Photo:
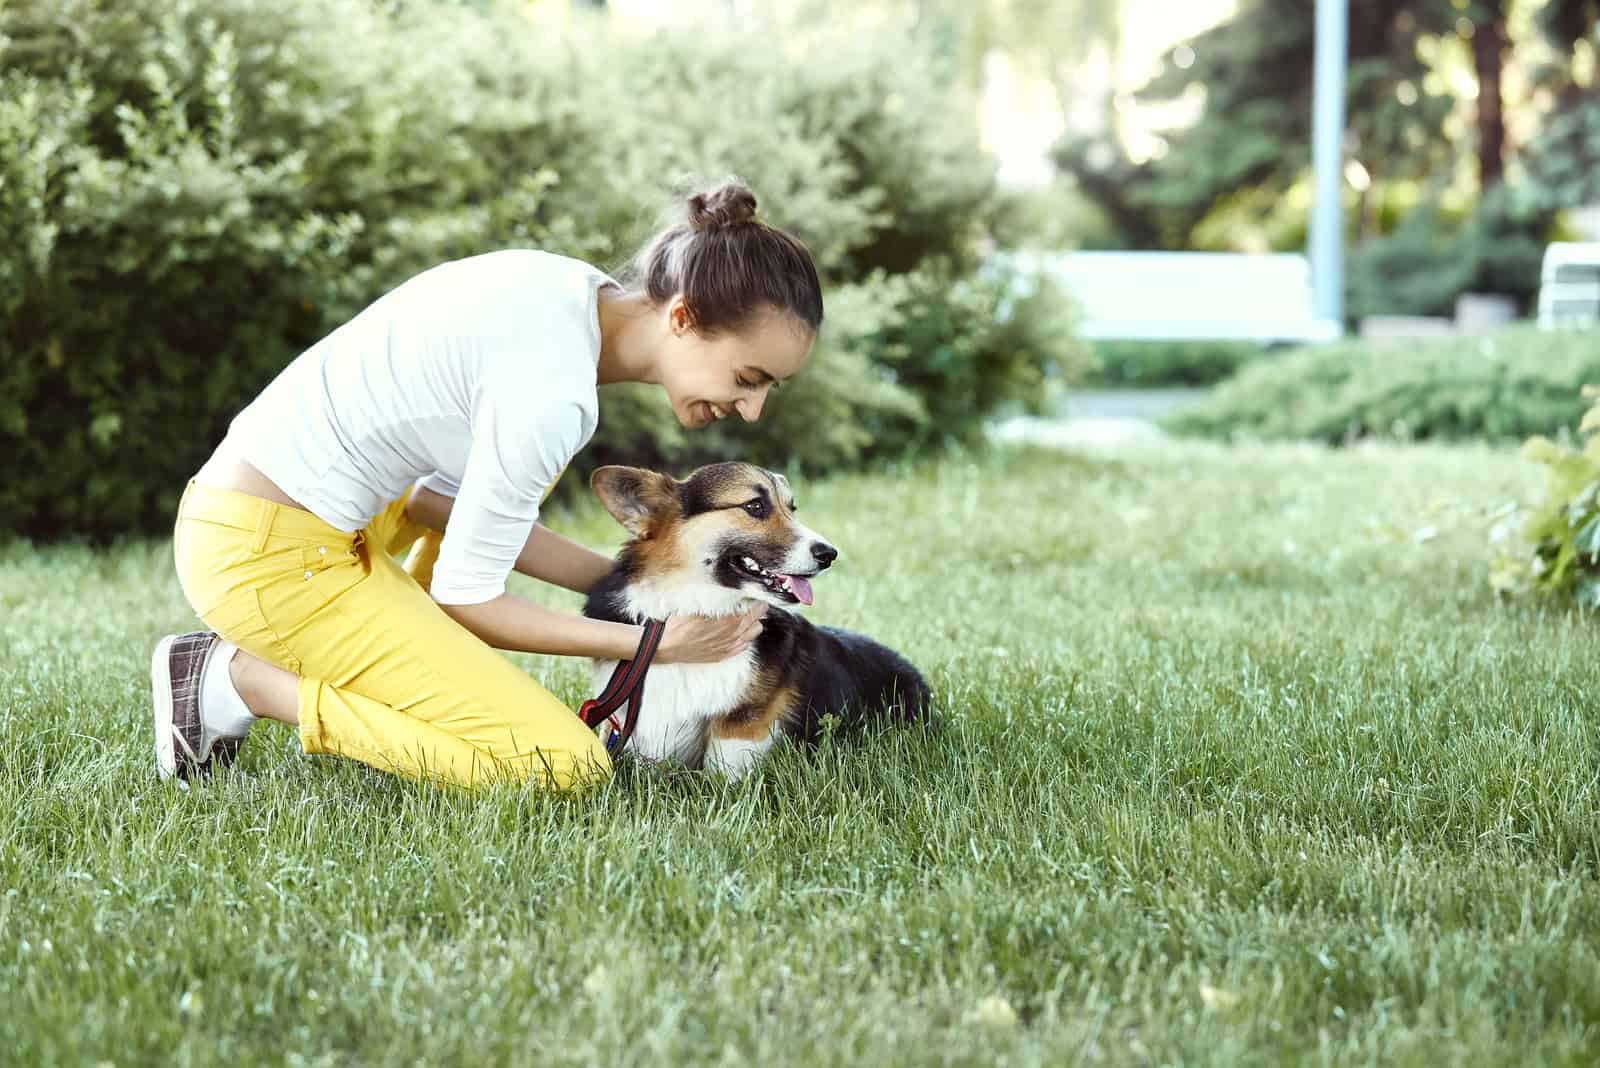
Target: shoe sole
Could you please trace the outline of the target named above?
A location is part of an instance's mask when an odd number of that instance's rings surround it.
[[[172,720],[173,708],[170,668],[170,650],[176,636],[169,636],[159,641],[152,655],[151,675],[153,710],[154,749],[159,779],[168,780],[176,777],[177,771]]]
[[[184,743],[182,755],[177,750],[177,745],[182,744],[172,722],[174,703],[171,685],[170,653],[172,645],[181,635],[171,635],[159,641],[152,655],[151,672],[153,711],[154,748],[157,764],[158,778],[164,780],[177,779],[186,786],[186,780],[210,770],[211,760],[201,762]],[[184,757],[184,763],[179,763],[179,756]]]

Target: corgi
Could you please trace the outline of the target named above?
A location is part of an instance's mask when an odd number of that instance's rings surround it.
[[[927,719],[929,690],[919,671],[899,654],[860,634],[810,623],[794,609],[814,602],[813,579],[840,555],[830,543],[797,521],[795,498],[785,477],[747,463],[722,463],[699,468],[682,481],[645,469],[607,465],[593,472],[590,485],[606,509],[632,536],[618,554],[611,572],[589,591],[583,613],[592,618],[634,624],[675,614],[731,615],[745,610],[751,600],[769,604],[761,634],[741,652],[723,662],[652,664],[645,678],[643,711],[625,751],[640,757],[743,776],[783,737],[803,743],[817,739],[827,715],[849,725],[881,714],[906,723]],[[594,661],[594,691],[600,694],[617,665],[617,661]]]

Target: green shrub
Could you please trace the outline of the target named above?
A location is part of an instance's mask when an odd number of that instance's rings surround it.
[[[1561,98],[1554,109],[1544,117],[1521,155],[1529,186],[1538,202],[1551,211],[1600,202],[1600,100],[1591,92],[1572,91]],[[1576,14],[1579,5],[1571,5]]]
[[[21,113],[23,136],[0,143],[0,176],[20,175],[30,195],[1,204],[0,230],[21,234],[30,256],[7,264],[5,360],[0,365],[0,447],[14,462],[0,493],[0,527],[33,535],[160,528],[168,523],[183,483],[223,433],[231,416],[292,357],[393,283],[427,264],[480,249],[493,233],[508,243],[560,244],[573,228],[542,224],[538,196],[548,173],[493,171],[488,136],[475,136],[466,121],[493,125],[493,110],[471,96],[471,72],[450,60],[468,39],[441,33],[451,44],[431,42],[424,26],[388,18],[359,2],[277,5],[247,0],[178,3],[23,0],[2,9],[7,114]]]
[[[1099,365],[1092,371],[1090,380],[1100,384],[1116,386],[1191,386],[1208,385],[1227,379],[1245,365],[1261,357],[1265,346],[1251,342],[1213,341],[1119,341],[1095,340],[1091,347]]]
[[[1347,315],[1353,322],[1367,315],[1453,316],[1457,297],[1466,292],[1487,292],[1513,296],[1523,311],[1530,310],[1538,289],[1542,259],[1553,218],[1532,190],[1501,185],[1484,193],[1469,216],[1458,222],[1450,219],[1439,205],[1431,202],[1412,210],[1392,233],[1365,242],[1352,253],[1347,282]]]
[[[1546,467],[1546,486],[1543,500],[1524,517],[1522,534],[1529,546],[1526,552],[1502,555],[1490,575],[1491,586],[1505,594],[1534,592],[1557,596],[1570,596],[1588,607],[1600,607],[1600,436],[1593,432],[1600,428],[1600,389],[1586,385],[1581,394],[1590,404],[1579,425],[1579,435],[1588,435],[1588,440],[1576,449],[1543,436],[1532,437],[1524,446],[1524,456]]]
[[[998,193],[992,226],[994,239],[1003,247],[1057,252],[1068,248],[1113,249],[1127,247],[1125,238],[1105,211],[1075,183],[1065,178],[1058,178],[1047,185],[1005,188]]]
[[[1059,307],[1042,296],[1009,315],[988,283],[974,281],[977,241],[993,221],[993,164],[980,152],[969,102],[942,87],[935,64],[899,43],[796,30],[779,50],[755,36],[551,39],[512,9],[316,0],[284,5],[248,0],[11,0],[0,8],[0,228],[0,448],[13,461],[0,491],[0,530],[44,537],[166,527],[184,482],[223,434],[230,417],[296,354],[405,277],[445,259],[512,246],[537,246],[615,268],[657,224],[671,188],[735,173],[755,187],[767,218],[796,232],[814,249],[827,286],[829,319],[814,367],[772,404],[773,418],[726,439],[688,440],[649,395],[607,390],[594,456],[684,459],[718,445],[768,457],[800,452],[817,469],[970,433],[987,404],[1036,393],[1038,382],[1080,366]]]
[[[1494,334],[1375,342],[1351,341],[1305,348],[1251,365],[1203,399],[1166,419],[1166,428],[1178,433],[1218,437],[1239,435],[1273,439],[1308,439],[1336,443],[1369,436],[1453,439],[1518,439],[1571,425],[1582,412],[1577,390],[1587,381],[1600,381],[1600,332],[1589,330],[1544,331],[1521,325]]]

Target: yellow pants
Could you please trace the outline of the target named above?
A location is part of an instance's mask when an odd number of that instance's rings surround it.
[[[345,534],[307,512],[251,496],[191,483],[184,494],[175,528],[174,551],[179,580],[191,605],[208,626],[243,650],[298,675],[299,738],[306,753],[334,753],[409,776],[469,786],[493,779],[534,779],[546,786],[564,789],[601,779],[611,771],[606,750],[576,715],[536,681],[449,617],[426,593],[438,536],[404,517],[404,498],[393,503],[363,531]],[[390,556],[418,542],[409,574]]]

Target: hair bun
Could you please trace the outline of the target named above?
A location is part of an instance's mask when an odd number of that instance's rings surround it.
[[[738,181],[729,181],[711,190],[693,195],[688,199],[688,222],[692,229],[703,232],[714,231],[755,221],[757,202],[754,192]]]

